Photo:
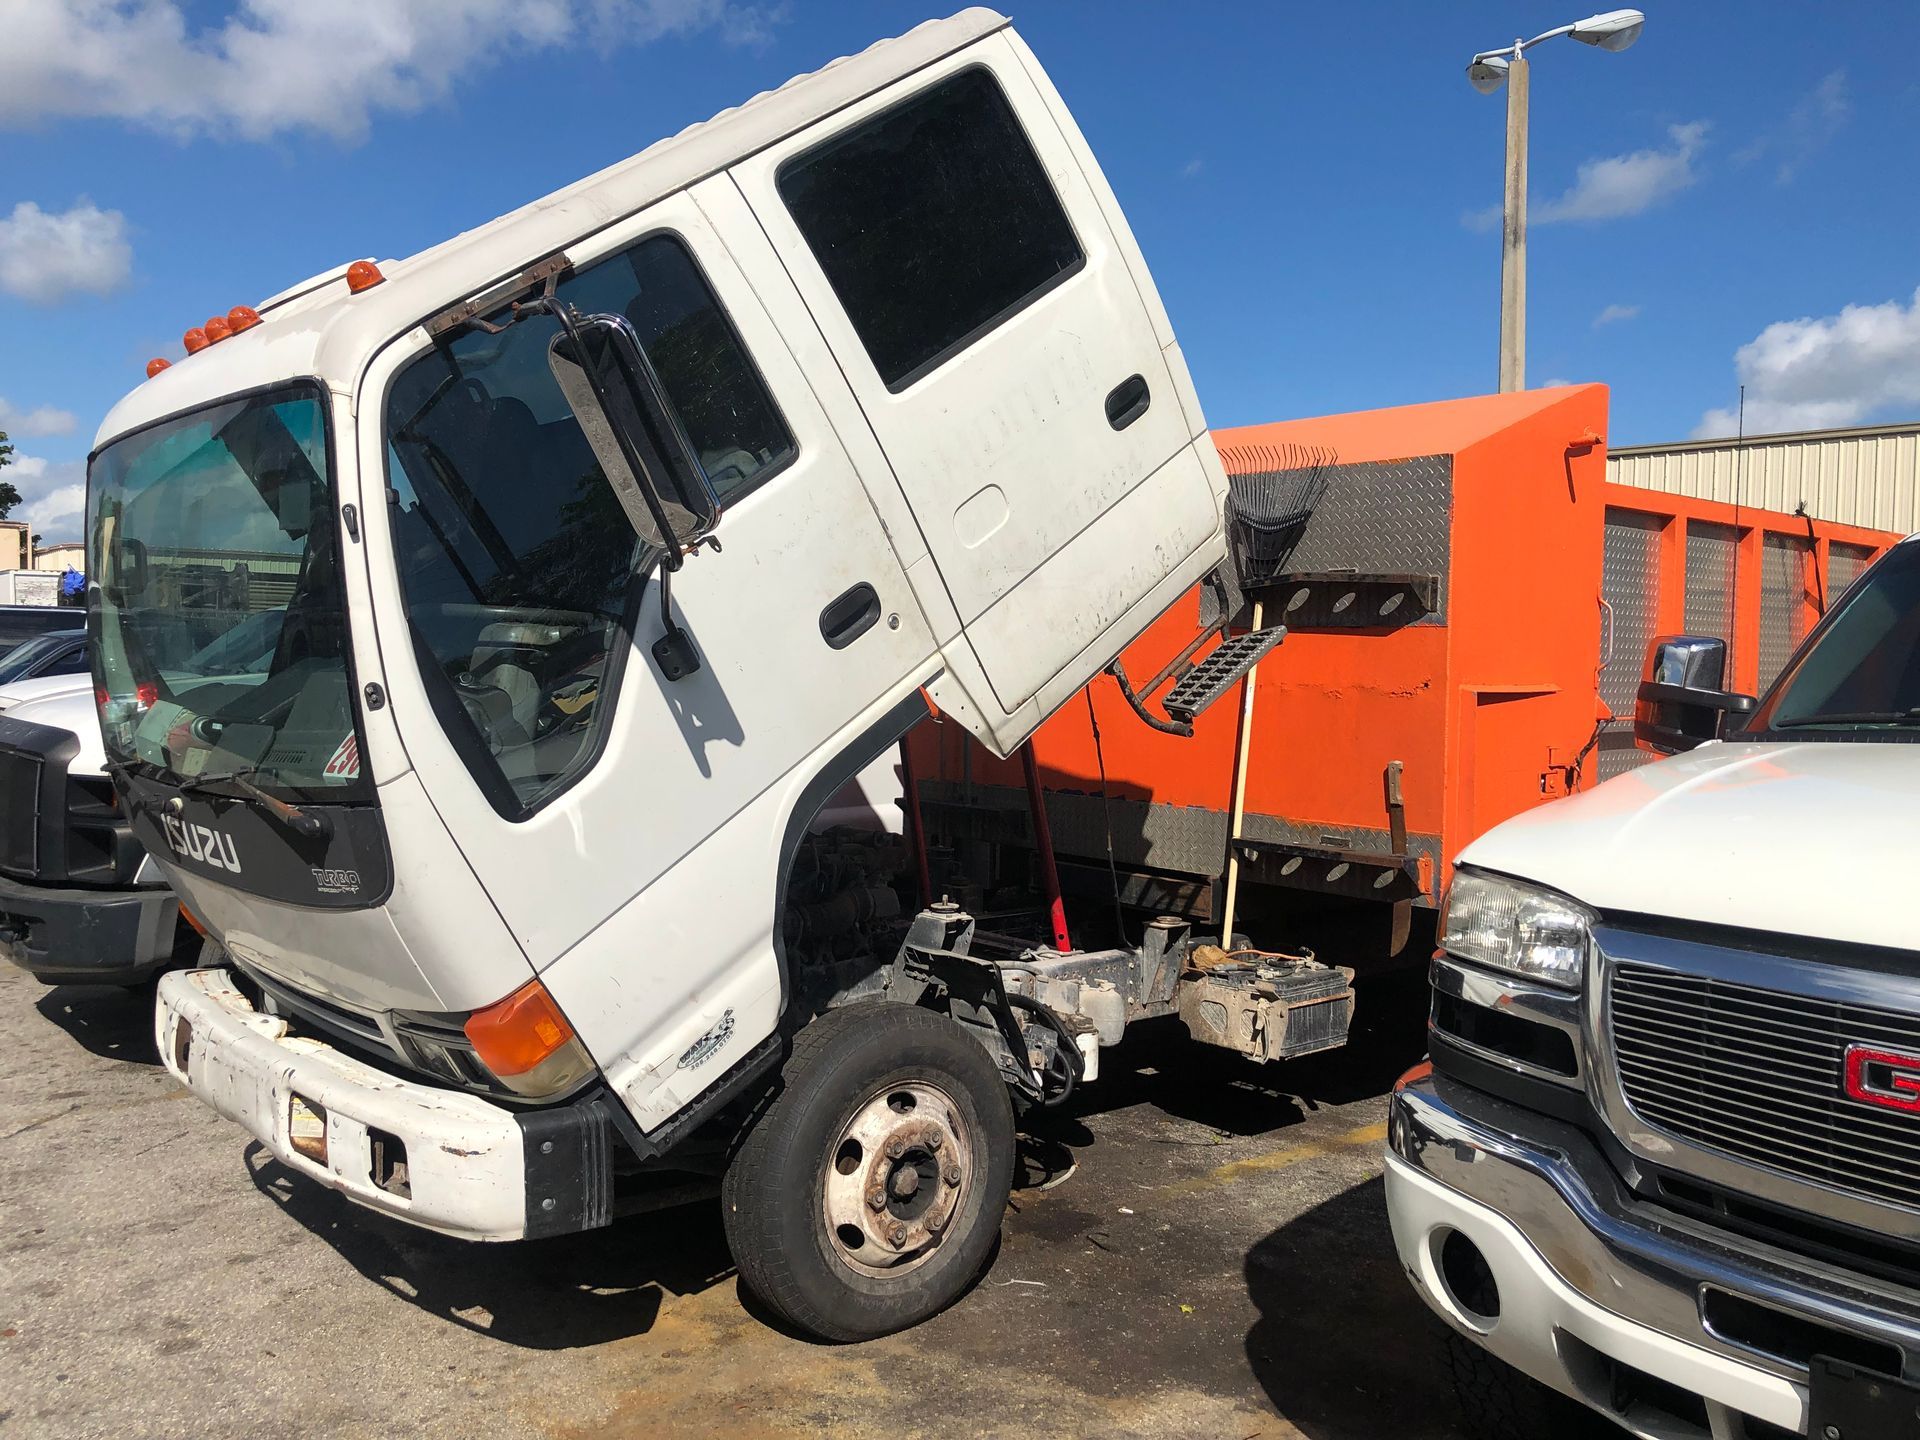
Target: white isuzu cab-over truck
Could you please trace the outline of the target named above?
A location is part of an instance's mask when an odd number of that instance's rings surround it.
[[[452,1235],[500,1241],[604,1225],[654,1168],[721,1175],[728,1231],[744,1279],[792,1322],[828,1337],[859,1338],[915,1322],[960,1293],[989,1254],[1011,1178],[1014,1095],[1086,1071],[1093,1037],[967,954],[972,921],[934,903],[887,967],[806,989],[788,947],[833,917],[785,912],[796,855],[829,798],[933,706],[1005,754],[1222,558],[1225,480],[1169,322],[1120,209],[1062,100],[1004,17],[972,9],[795,80],[555,194],[401,262],[358,263],[211,322],[106,418],[89,468],[89,572],[101,725],[122,799],[186,907],[224,944],[232,966],[171,974],[160,987],[155,1030],[168,1069],[292,1168],[378,1211]],[[271,610],[272,654],[250,673],[191,674],[191,656]]]
[[[1434,972],[1429,1064],[1400,1081],[1390,1109],[1386,1195],[1400,1260],[1419,1293],[1451,1326],[1456,1379],[1485,1433],[1515,1439],[1552,1433],[1551,1391],[1585,1402],[1644,1438],[1887,1440],[1920,1435],[1920,943],[1912,890],[1920,866],[1920,536],[1891,547],[1836,603],[1760,699],[1724,692],[1725,642],[1681,635],[1653,641],[1634,723],[1641,746],[1672,756],[1500,825],[1464,849],[1452,881]]]

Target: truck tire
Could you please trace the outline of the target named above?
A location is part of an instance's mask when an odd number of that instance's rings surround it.
[[[1544,1440],[1552,1436],[1575,1437],[1598,1435],[1611,1431],[1589,1409],[1518,1370],[1457,1333],[1448,1332],[1446,1339],[1448,1367],[1467,1433],[1479,1440]]]
[[[745,1137],[724,1176],[722,1194],[725,1230],[744,1286],[790,1325],[827,1341],[867,1340],[917,1324],[952,1303],[982,1270],[996,1239],[1011,1185],[1015,1128],[1005,1084],[983,1046],[951,1019],[901,1002],[864,1002],[828,1012],[799,1031],[783,1073],[783,1088]]]

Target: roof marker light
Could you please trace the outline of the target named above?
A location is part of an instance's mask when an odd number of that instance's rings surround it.
[[[146,367],[146,377],[151,378],[170,367],[171,362],[163,358],[156,357],[150,360]]]
[[[231,333],[236,334],[261,323],[261,318],[253,307],[245,305],[237,305],[231,309],[226,317]]]
[[[205,349],[211,343],[209,338],[203,329],[196,327],[186,331],[183,336],[183,344],[188,354],[193,354]]]
[[[215,316],[206,321],[203,328],[209,343],[217,343],[230,337],[232,330],[226,318],[222,316]]]
[[[350,293],[358,294],[383,282],[384,277],[376,264],[369,260],[358,260],[349,265],[346,276]]]

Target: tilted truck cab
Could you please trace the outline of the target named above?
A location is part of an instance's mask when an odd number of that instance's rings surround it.
[[[1012,1162],[1008,1084],[1030,1085],[1028,1050],[1077,1068],[1076,1036],[965,955],[970,926],[935,908],[913,923],[921,948],[864,995],[814,1021],[796,993],[783,900],[814,814],[933,705],[1006,754],[1222,557],[1225,481],[1166,315],[1116,202],[1062,101],[1002,16],[973,9],[793,81],[578,184],[404,261],[356,264],[213,322],[108,416],[89,469],[89,539],[102,726],[124,802],[188,908],[224,943],[234,967],[168,977],[155,1016],[161,1054],[172,1072],[294,1168],[384,1213],[457,1235],[499,1240],[606,1223],[625,1172],[659,1162],[725,1175],[729,1232],[746,1278],[796,1323],[844,1339],[909,1324],[958,1294],[991,1248]],[[216,670],[190,660],[242,626],[272,632],[258,664]]]
[[[1920,538],[1895,544],[1838,599],[1758,701],[1725,689],[1726,642],[1710,636],[1654,637],[1633,723],[1641,745],[1672,756],[1506,822],[1460,855],[1432,973],[1431,1066],[1402,1079],[1391,1104],[1386,1189],[1396,1245],[1414,1287],[1455,1330],[1456,1368],[1477,1409],[1531,1435],[1555,1424],[1522,1374],[1605,1413],[1641,1437],[1914,1435],[1920,1389],[1920,955],[1909,894],[1920,838]]]

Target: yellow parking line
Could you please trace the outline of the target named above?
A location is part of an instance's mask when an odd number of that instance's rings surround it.
[[[1381,1145],[1387,1135],[1385,1122],[1376,1122],[1327,1139],[1282,1148],[1222,1165],[1202,1175],[1166,1187],[1171,1193],[1190,1193],[1233,1183],[1257,1175],[1273,1173],[1306,1160],[1322,1158],[1342,1151]]]

